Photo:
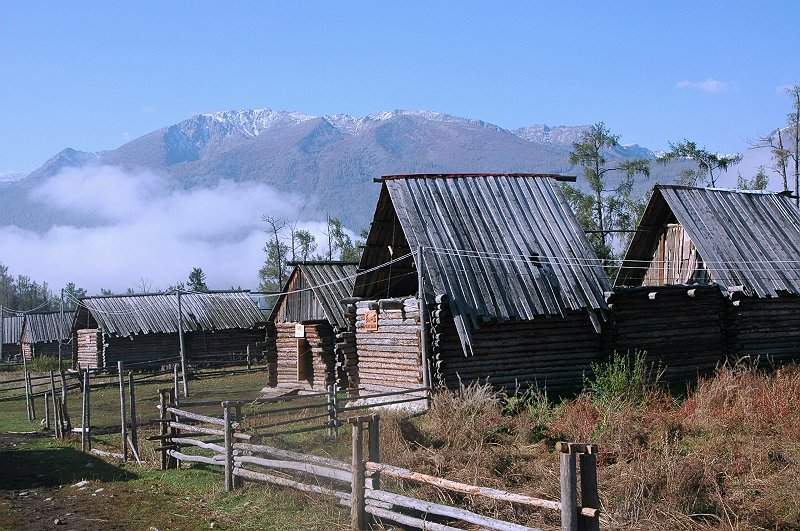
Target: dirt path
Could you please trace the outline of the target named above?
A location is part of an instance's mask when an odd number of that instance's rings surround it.
[[[0,529],[19,530],[57,529],[62,530],[111,530],[124,528],[100,516],[108,511],[99,510],[101,505],[119,503],[108,489],[104,488],[103,481],[125,478],[129,473],[93,457],[82,454],[70,447],[47,447],[46,442],[51,438],[41,434],[8,434],[0,434]]]

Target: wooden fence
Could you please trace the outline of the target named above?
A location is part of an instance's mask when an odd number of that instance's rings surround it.
[[[463,522],[487,529],[519,531],[530,528],[463,509],[395,493],[381,488],[381,476],[430,485],[446,491],[477,496],[522,506],[560,511],[563,530],[599,530],[599,501],[597,493],[596,445],[558,443],[557,448],[561,462],[561,499],[557,501],[540,499],[495,489],[464,484],[381,463],[379,443],[379,415],[349,417],[348,421],[352,426],[352,460],[347,462],[275,448],[258,442],[263,436],[242,428],[241,401],[222,401],[222,417],[201,414],[174,406],[174,389],[162,389],[159,398],[161,432],[152,439],[160,441],[161,469],[178,467],[181,461],[223,467],[226,491],[234,490],[242,480],[268,483],[333,497],[350,509],[352,529],[366,529],[370,520],[391,522],[418,529],[455,530],[454,522]],[[579,493],[583,507],[578,505]]]

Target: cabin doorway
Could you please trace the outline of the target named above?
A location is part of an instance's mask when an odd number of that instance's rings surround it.
[[[306,382],[313,383],[312,352],[307,340],[304,338],[297,338],[297,378],[298,382]]]

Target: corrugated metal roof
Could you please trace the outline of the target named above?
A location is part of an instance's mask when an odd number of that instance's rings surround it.
[[[146,333],[169,333],[178,331],[178,296],[174,294],[141,295],[83,298],[81,302],[103,330],[107,333],[119,336],[127,336]],[[257,306],[246,292],[209,292],[207,293],[189,293],[181,294],[181,300],[184,331],[208,330],[243,329],[253,328],[256,323],[263,321],[263,317]]]
[[[652,259],[653,247],[663,225],[669,221],[671,213],[682,226],[697,248],[714,281],[729,291],[742,289],[747,296],[772,297],[783,291],[800,296],[800,212],[787,194],[686,187],[682,186],[657,186],[640,223],[641,232],[637,232],[626,254],[625,262],[619,273],[617,283],[624,285],[639,285],[645,269],[642,264]]]
[[[60,312],[46,312],[44,313],[31,313],[24,316],[26,323],[24,326],[27,331],[25,340],[31,343],[42,343],[69,340],[70,336],[72,320],[74,315],[73,312],[65,312],[62,319]]]
[[[388,261],[385,247],[395,241],[391,215],[381,211],[393,208],[405,239],[389,252],[392,257],[424,247],[423,268],[426,284],[426,296],[446,294],[460,332],[466,335],[483,321],[528,320],[538,316],[562,316],[570,310],[607,310],[603,294],[610,289],[610,283],[553,176],[525,174],[392,176],[383,180],[381,195],[360,268],[364,270]],[[365,274],[356,280],[355,295],[364,297],[376,294],[372,286],[380,285],[381,274]]]
[[[19,344],[21,339],[23,320],[24,322],[24,316],[5,316],[2,318],[3,334],[3,344]]]
[[[324,311],[325,317],[330,323],[343,329],[347,327],[344,311],[341,300],[352,296],[353,289],[357,267],[356,263],[316,261],[297,263],[283,291],[289,291],[292,285],[308,286]],[[287,294],[282,294],[275,304],[270,315],[270,320],[274,320],[287,297]],[[292,283],[293,279],[298,272],[305,277],[306,283]]]

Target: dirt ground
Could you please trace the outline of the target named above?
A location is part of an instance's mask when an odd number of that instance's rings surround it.
[[[49,437],[43,434],[26,434],[4,433],[0,435],[0,530],[41,530],[45,529],[74,530],[112,530],[125,528],[101,516],[108,513],[108,509],[102,510],[102,505],[113,505],[120,502],[102,483],[115,479],[124,479],[131,474],[122,469],[76,451],[72,448],[20,449],[24,445],[46,441]]]

